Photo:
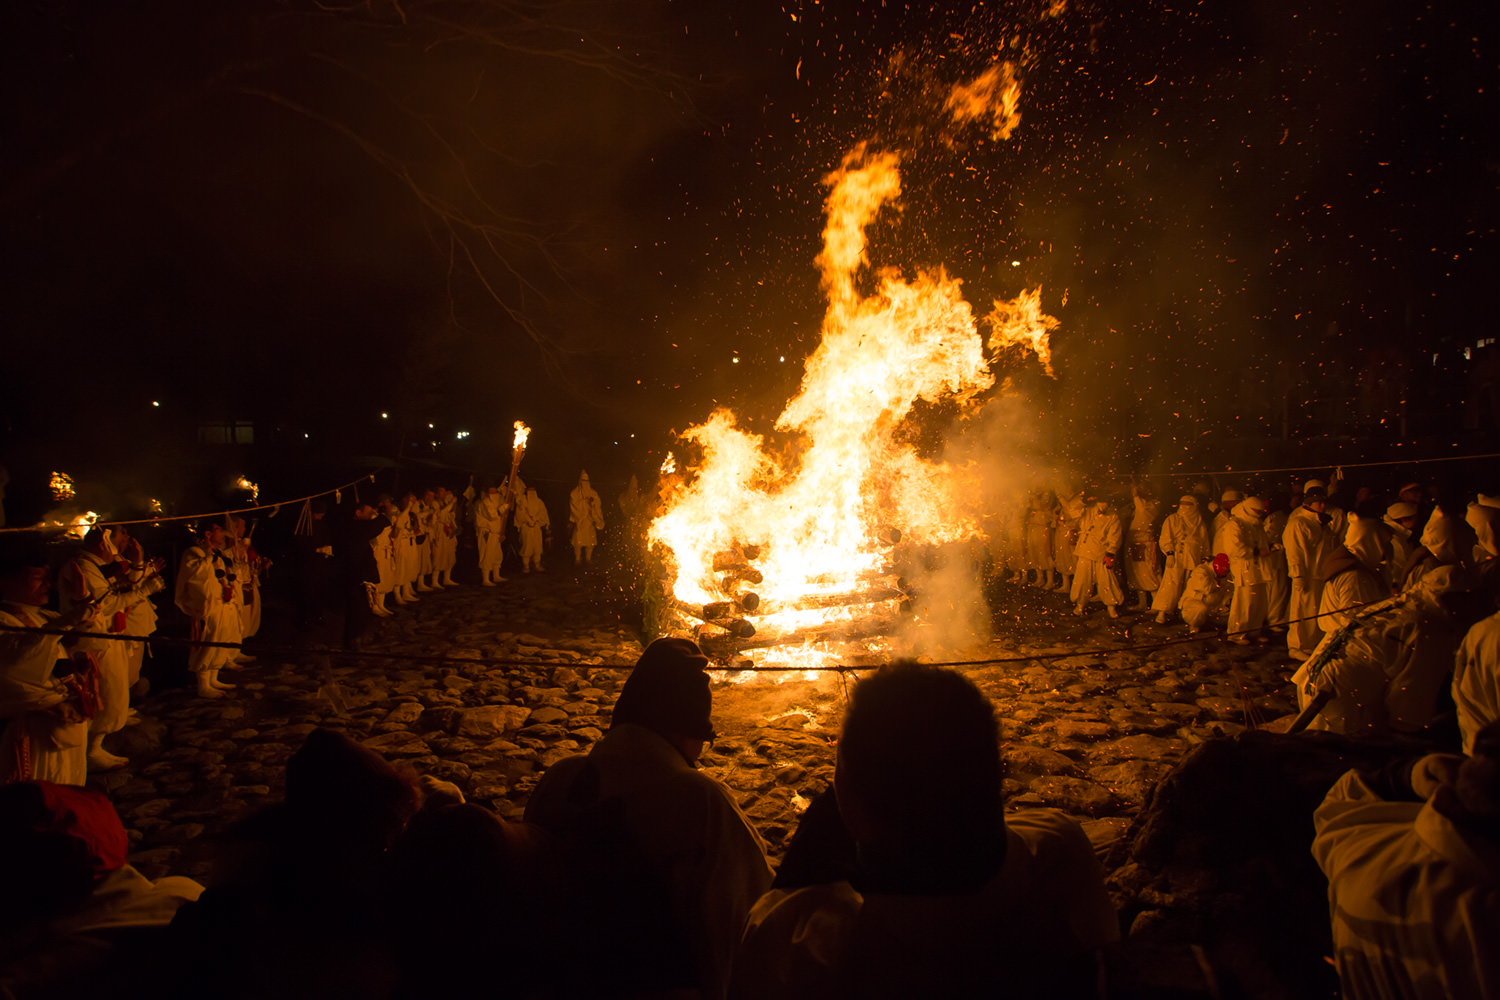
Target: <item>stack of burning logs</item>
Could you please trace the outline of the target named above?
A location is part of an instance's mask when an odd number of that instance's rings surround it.
[[[686,621],[700,647],[711,658],[734,667],[749,667],[749,651],[871,639],[892,634],[902,616],[910,612],[910,599],[895,569],[888,566],[859,575],[857,588],[813,592],[789,601],[762,600],[757,590],[766,580],[756,561],[762,556],[760,546],[735,544],[731,549],[714,556],[715,590],[725,598],[700,605],[669,597],[666,604]],[[778,624],[773,617],[790,612],[820,611],[830,612],[804,624]],[[882,544],[893,548],[902,538],[898,529],[886,529],[879,534]],[[815,587],[821,580],[810,580]]]

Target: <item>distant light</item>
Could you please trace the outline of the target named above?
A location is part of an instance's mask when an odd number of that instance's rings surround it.
[[[431,447],[436,448],[438,444],[437,440],[432,440],[434,441],[431,441]]]
[[[159,401],[153,401],[151,402],[151,406],[157,408],[161,407]]]
[[[309,434],[305,431],[303,435],[304,439],[308,439],[309,438]]]
[[[470,432],[463,430],[461,430],[456,433],[456,438],[461,440],[466,438],[470,436]]]
[[[434,424],[430,422],[429,422],[428,426],[430,430],[434,428]]]
[[[380,419],[389,419],[389,413],[384,411],[380,413]]]
[[[740,359],[736,356],[732,358],[732,363],[739,363]]]
[[[780,362],[785,362],[785,356],[781,356],[779,359]]]
[[[633,432],[631,435],[630,433],[630,438],[634,439],[635,435]]]
[[[1021,262],[1014,259],[1011,263],[1012,267],[1017,267],[1021,266]]]

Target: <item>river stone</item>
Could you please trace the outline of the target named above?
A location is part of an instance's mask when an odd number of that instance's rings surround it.
[[[570,714],[561,708],[544,705],[531,711],[527,723],[557,724],[566,721]]]
[[[389,711],[384,720],[387,723],[410,725],[417,722],[424,713],[424,707],[418,702],[404,702]]]
[[[1032,780],[1030,788],[1031,793],[1041,797],[1046,804],[1073,813],[1096,816],[1116,805],[1116,798],[1109,790],[1086,780],[1061,776],[1045,776]]]

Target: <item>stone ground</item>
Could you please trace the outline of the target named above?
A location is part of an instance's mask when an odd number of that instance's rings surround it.
[[[627,670],[642,646],[624,602],[600,598],[604,573],[575,574],[571,567],[511,580],[493,590],[472,585],[434,594],[371,627],[367,649],[412,656],[449,655],[534,661],[510,666],[364,657],[263,658],[228,675],[240,688],[222,701],[201,700],[183,688],[152,694],[141,707],[144,722],[111,739],[113,748],[131,757],[128,768],[89,779],[111,796],[130,833],[133,863],[151,878],[170,873],[206,878],[217,835],[258,807],[280,799],[283,766],[313,727],[341,730],[391,759],[458,784],[467,797],[517,819],[542,770],[599,740]],[[1068,654],[1060,658],[964,668],[997,706],[1007,743],[1009,806],[1055,806],[1075,816],[1111,866],[1124,864],[1117,848],[1150,789],[1195,744],[1241,733],[1249,720],[1271,720],[1294,711],[1284,647],[1240,647],[1212,640],[1154,650],[1078,652],[1183,637],[1184,628],[1158,628],[1145,616],[1075,618],[1062,596],[1003,586],[992,596],[996,636],[973,659]],[[715,719],[721,737],[703,759],[704,770],[728,784],[779,858],[803,808],[832,778],[836,735],[850,678],[830,672],[810,683],[799,674],[779,684],[764,676],[714,683]],[[1140,908],[1123,883],[1116,886],[1123,907]]]

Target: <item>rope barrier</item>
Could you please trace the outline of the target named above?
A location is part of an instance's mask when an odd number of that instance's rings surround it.
[[[590,663],[500,657],[402,653],[371,650],[351,650],[328,647],[304,647],[230,643],[165,636],[86,632],[81,630],[42,626],[13,626],[0,624],[0,632],[19,632],[127,642],[149,642],[155,645],[188,648],[196,647],[234,649],[255,655],[280,656],[296,659],[334,656],[346,659],[368,659],[436,663],[461,663],[496,666],[543,667],[554,668],[560,666],[588,670],[631,670],[634,663]],[[1263,631],[1265,627],[1231,632],[1223,630],[1134,645],[1089,647],[1067,652],[1040,653],[968,660],[934,661],[924,665],[942,667],[986,666],[1020,662],[1046,661],[1127,652],[1149,651],[1180,645],[1230,639]],[[733,673],[839,672],[878,669],[885,664],[865,665],[836,665],[789,667],[756,666],[724,669]],[[1289,620],[1274,627],[1350,612],[1367,605],[1358,603],[1344,608]]]
[[[337,493],[365,482],[374,482],[376,473],[369,473],[347,483],[303,497],[247,507],[213,512],[182,515],[164,515],[132,520],[95,521],[87,527],[129,526],[145,524],[158,524],[168,522],[193,521],[218,518],[233,514],[247,513],[293,505]],[[0,528],[0,533],[35,532],[71,527],[71,525],[59,525],[39,524],[37,525]]]
[[[1137,478],[1189,478],[1198,476],[1253,475],[1292,472],[1308,472],[1329,468],[1346,469],[1425,464],[1430,463],[1500,458],[1500,453],[1455,456],[1445,456],[1417,459],[1405,459],[1358,463],[1341,463],[1337,462],[1272,469],[1227,469],[1196,472],[1176,472],[1142,473]]]

